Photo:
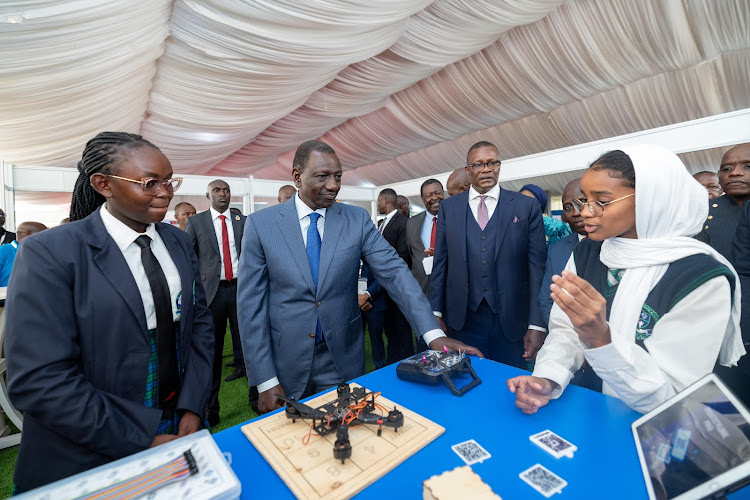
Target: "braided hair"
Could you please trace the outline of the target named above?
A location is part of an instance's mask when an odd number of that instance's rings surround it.
[[[159,150],[157,147],[139,135],[122,132],[101,132],[87,143],[77,167],[79,174],[73,193],[70,210],[70,220],[74,221],[82,219],[89,215],[105,202],[105,198],[95,191],[90,181],[90,176],[96,173],[113,174],[113,168],[125,150],[136,149],[146,146]]]

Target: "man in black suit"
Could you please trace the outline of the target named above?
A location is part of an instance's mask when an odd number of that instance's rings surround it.
[[[429,298],[429,276],[431,272],[437,224],[437,216],[440,202],[445,198],[442,184],[437,179],[427,179],[422,185],[420,191],[421,199],[427,210],[407,220],[406,232],[407,242],[411,258],[411,272],[420,285],[425,295]]]
[[[245,220],[245,216],[233,214],[229,208],[232,193],[229,186],[224,180],[214,180],[208,186],[207,198],[211,201],[211,208],[188,219],[186,231],[192,237],[196,254],[199,259],[201,278],[206,294],[207,303],[213,317],[215,344],[213,363],[212,389],[208,407],[208,420],[212,426],[218,424],[220,407],[218,398],[221,380],[223,350],[227,324],[229,322],[233,345],[235,370],[225,381],[231,381],[245,376],[245,367],[242,352],[237,319],[237,275],[242,236]],[[257,406],[257,393],[254,398]],[[251,393],[251,405],[254,397]]]
[[[410,216],[410,203],[409,199],[405,196],[401,195],[397,195],[397,201],[396,205],[399,212],[407,218],[411,217]]]
[[[409,267],[411,267],[411,256],[408,249],[406,234],[406,226],[408,218],[397,210],[397,193],[392,189],[385,189],[380,192],[377,202],[379,214],[386,216],[380,226],[379,231]],[[414,349],[411,327],[399,308],[389,295],[386,295],[385,333],[388,342],[386,364],[391,364],[414,354]]]
[[[742,294],[741,301],[741,318],[740,322],[742,335],[746,350],[750,352],[750,203],[744,203],[743,212],[737,228],[737,232],[733,246],[732,261],[739,276]],[[747,354],[738,361],[738,366],[730,368],[718,366],[716,371],[742,401],[750,407],[750,358]]]
[[[745,143],[733,147],[723,155],[718,174],[719,183],[726,195],[709,200],[709,214],[702,231],[695,238],[710,245],[734,264],[731,257],[733,243],[742,211],[742,206],[750,197],[750,143]]]
[[[0,208],[0,245],[4,245],[16,240],[16,235],[14,232],[6,231],[4,225],[6,220],[6,216],[4,211]]]

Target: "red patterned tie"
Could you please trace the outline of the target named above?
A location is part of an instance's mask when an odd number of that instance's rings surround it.
[[[228,232],[226,221],[226,216],[220,215],[222,226],[222,238],[223,260],[224,269],[225,273],[225,277],[227,281],[231,281],[233,278],[233,274],[231,257]]]
[[[432,226],[430,244],[430,248],[434,249],[435,245],[436,233],[436,226],[437,216],[433,217],[433,222]]]

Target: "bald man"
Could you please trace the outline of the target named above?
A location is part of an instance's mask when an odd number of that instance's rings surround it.
[[[471,183],[471,179],[465,168],[466,167],[460,167],[452,172],[447,181],[446,186],[447,191],[450,197],[451,196],[467,191]]]
[[[290,185],[283,185],[279,190],[277,200],[279,204],[284,203],[294,197],[296,190],[294,186]]]
[[[397,195],[397,199],[396,204],[397,210],[408,219],[410,216],[410,203],[409,199],[405,196],[401,195]]]
[[[198,257],[202,283],[205,290],[207,303],[213,318],[215,338],[212,389],[208,404],[207,419],[212,427],[220,422],[220,407],[219,396],[222,374],[222,358],[224,347],[224,340],[228,322],[232,339],[234,360],[230,365],[236,368],[224,381],[229,382],[244,377],[246,373],[239,332],[237,316],[237,276],[245,216],[233,214],[229,207],[231,196],[230,186],[224,180],[218,179],[209,183],[206,195],[211,204],[209,210],[196,214],[187,220],[186,230],[193,240],[195,252]],[[257,392],[250,391],[250,405],[257,406]]]
[[[35,234],[48,228],[45,225],[37,222],[23,222],[16,228],[16,240],[10,242],[9,244],[0,246],[0,287],[7,287],[18,247],[19,243],[28,236]]]
[[[709,205],[709,214],[702,231],[695,237],[711,246],[734,264],[732,257],[732,247],[740,218],[742,214],[742,206],[750,197],[750,143],[744,143],[733,147],[725,153],[722,158],[718,173],[719,183],[726,195],[708,201]]]

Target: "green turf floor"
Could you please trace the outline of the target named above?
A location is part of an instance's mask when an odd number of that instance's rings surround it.
[[[217,432],[244,422],[256,416],[248,404],[248,387],[246,377],[230,382],[222,382],[220,393],[220,402],[221,408],[220,423],[212,432]],[[12,493],[12,481],[18,447],[13,447],[0,450],[0,498],[7,498]],[[365,349],[366,371],[368,373],[374,370],[371,353],[369,335],[365,334]],[[224,344],[224,364],[232,359],[232,347],[231,336],[227,334]],[[234,369],[224,366],[222,376],[226,378]]]

